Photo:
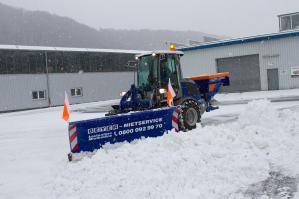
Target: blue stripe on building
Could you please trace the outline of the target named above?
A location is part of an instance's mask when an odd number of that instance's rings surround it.
[[[197,46],[184,48],[178,49],[181,51],[186,52],[184,51],[189,51],[203,49],[218,47],[225,46],[240,44],[255,42],[263,41],[267,40],[282,39],[282,38],[295,37],[299,36],[299,31],[291,31],[293,32],[278,33],[267,35],[262,35],[253,37],[249,37],[236,39],[227,40],[212,42],[214,43],[209,43]]]

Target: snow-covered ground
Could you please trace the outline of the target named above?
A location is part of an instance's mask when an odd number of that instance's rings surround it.
[[[159,138],[151,138],[137,141],[131,144],[125,143],[116,147],[108,146],[91,157],[77,162],[68,163],[66,155],[69,151],[69,146],[67,134],[67,125],[60,118],[61,107],[11,113],[0,114],[0,181],[0,198],[73,198],[91,199],[96,198],[265,198],[286,198],[290,197],[299,198],[298,190],[299,178],[299,101],[271,103],[266,99],[253,101],[248,104],[226,105],[215,111],[204,115],[202,125],[193,131],[177,133],[172,132]],[[104,113],[96,113],[97,106],[109,104],[110,102],[96,103],[72,106],[72,120],[100,117]],[[242,94],[242,100],[273,97],[295,96],[299,90],[273,92],[263,92],[236,94],[226,94],[222,99],[233,100]],[[88,111],[75,111],[83,109]]]
[[[222,102],[232,101],[251,100],[264,99],[283,98],[290,97],[288,98],[295,97],[299,97],[299,89],[291,89],[287,90],[282,90],[276,91],[278,90],[270,91],[264,91],[248,92],[238,93],[220,94],[216,95],[215,98],[216,99]]]

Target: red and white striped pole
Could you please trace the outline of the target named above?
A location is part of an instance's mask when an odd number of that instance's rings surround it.
[[[69,124],[69,138],[70,142],[71,152],[76,152],[78,149],[78,137],[77,139],[78,133],[76,129],[76,125],[75,124],[71,124],[70,126]]]
[[[180,122],[180,118],[179,118],[181,111],[179,108],[174,108],[174,110],[172,116],[172,127],[176,130],[174,131],[178,132],[180,131],[179,126]]]

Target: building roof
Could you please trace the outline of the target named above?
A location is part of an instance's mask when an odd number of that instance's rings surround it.
[[[59,47],[54,47],[36,46],[30,46],[12,45],[0,45],[0,49],[7,50],[21,50],[40,51],[62,51],[81,52],[99,52],[118,53],[139,54],[147,53],[149,51],[130,50],[111,49],[104,49],[86,48],[77,48]]]
[[[138,57],[147,56],[145,55],[160,54],[174,54],[183,55],[185,54],[181,51],[177,51],[163,50],[157,50],[155,51],[149,51],[138,55]]]
[[[292,12],[294,13],[289,13],[278,15],[278,17],[287,16],[291,15],[295,15],[299,14],[299,12]]]
[[[295,37],[299,36],[299,32],[298,30],[294,30],[294,31],[283,32],[270,34],[261,35],[249,37],[240,38],[232,39],[221,40],[205,43],[195,46],[184,48],[178,49],[181,51],[186,52],[184,51],[189,51],[203,49],[218,47],[225,46],[240,44],[255,42],[270,40],[280,39],[282,38]]]

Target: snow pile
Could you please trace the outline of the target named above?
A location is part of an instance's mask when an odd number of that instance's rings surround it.
[[[236,122],[213,126],[199,127],[193,131],[177,133],[172,132],[162,137],[140,140],[130,144],[126,143],[116,148],[107,148],[100,150],[93,156],[74,163],[68,163],[63,159],[54,167],[52,177],[45,185],[45,189],[51,192],[53,198],[167,198],[244,198],[244,191],[252,184],[266,179],[270,171],[277,170],[293,176],[299,174],[299,125],[299,112],[288,110],[275,110],[268,101],[261,100],[249,103]]]
[[[294,175],[299,174],[299,126],[299,113],[286,109],[279,111],[276,110],[269,101],[260,100],[252,102],[247,105],[247,110],[241,113],[239,117],[238,127],[240,124],[241,130],[247,134],[246,138],[258,149],[265,154],[266,154],[272,170],[282,169],[282,172],[286,172],[286,174],[294,176]]]

